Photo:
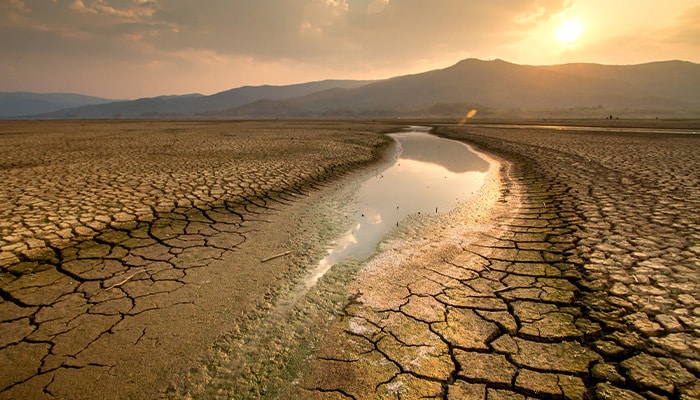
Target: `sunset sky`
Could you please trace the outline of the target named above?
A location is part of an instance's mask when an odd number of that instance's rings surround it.
[[[700,62],[700,4],[694,0],[380,0],[0,0],[0,91],[71,92],[122,99],[198,92],[206,95],[244,85],[287,84],[326,79],[377,79],[447,67],[465,58],[502,59],[515,63],[536,65],[584,62],[611,64],[630,64],[673,59]]]

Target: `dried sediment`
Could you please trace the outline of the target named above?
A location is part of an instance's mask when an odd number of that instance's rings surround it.
[[[219,334],[236,330],[237,322],[255,313],[291,278],[303,272],[285,264],[259,262],[262,254],[279,254],[289,227],[297,221],[287,211],[310,193],[352,169],[373,162],[389,140],[375,133],[383,128],[350,123],[262,122],[58,122],[3,122],[0,128],[0,366],[0,398],[95,398],[153,398],[166,389],[171,376],[187,372]]]
[[[293,393],[311,398],[492,398],[646,399],[673,398],[691,399],[699,397],[700,330],[698,326],[699,254],[696,243],[699,237],[700,161],[697,156],[700,138],[693,136],[625,133],[553,132],[534,129],[515,130],[467,127],[442,127],[437,133],[467,142],[501,158],[503,164],[500,202],[494,202],[485,216],[468,209],[438,223],[408,243],[395,243],[366,267],[350,290],[350,301]]]
[[[491,178],[476,202],[424,224],[404,238],[389,242],[349,288],[349,300],[300,378],[287,392],[289,397],[320,398],[510,398],[692,399],[699,397],[698,257],[700,181],[699,137],[633,133],[560,132],[464,126],[439,129],[438,133],[474,144],[500,160],[502,181]],[[0,397],[89,397],[98,387],[117,397],[161,393],[164,374],[185,362],[199,362],[180,345],[203,338],[195,329],[180,331],[161,328],[204,327],[220,332],[234,332],[242,311],[225,304],[257,305],[253,293],[267,300],[274,297],[275,284],[296,273],[280,262],[259,263],[260,259],[287,251],[265,220],[279,227],[300,222],[286,214],[307,189],[367,160],[377,137],[357,133],[358,126],[343,125],[345,140],[334,136],[338,131],[308,135],[295,131],[298,147],[285,141],[289,131],[264,129],[262,147],[235,133],[247,125],[212,123],[199,142],[175,143],[173,154],[190,154],[184,163],[160,149],[150,154],[173,168],[173,183],[189,202],[167,204],[168,210],[152,209],[153,219],[116,214],[116,206],[94,234],[80,236],[90,216],[62,221],[71,231],[65,249],[55,236],[39,237],[30,218],[16,228],[25,239],[2,242],[3,260],[11,260],[0,284],[3,341],[0,352],[5,388]],[[221,198],[244,191],[245,195],[219,201],[215,190],[207,198],[188,182],[199,179],[216,189],[221,176],[207,171],[213,162],[221,172],[233,165],[249,165],[250,184],[232,185]],[[292,177],[267,196],[259,181],[273,180],[297,162],[332,166],[315,176]],[[9,155],[9,169],[35,168],[34,175],[50,174],[40,151],[25,157]],[[248,259],[256,262],[235,285],[227,285],[231,265],[246,265]],[[212,397],[226,398],[231,389],[216,386],[252,377],[238,376],[213,384]],[[294,162],[270,171],[249,160],[264,159],[272,165],[288,158]],[[126,163],[122,176],[157,176],[158,168],[141,175]],[[114,183],[127,200],[137,184],[124,184]],[[71,142],[60,136],[50,146],[69,151]],[[111,154],[94,148],[87,159],[98,160]],[[242,147],[216,155],[219,147],[240,142]],[[170,132],[175,139],[194,127],[184,122],[180,132]],[[144,129],[120,136],[137,142]],[[99,161],[94,172],[114,179]],[[106,164],[119,167],[128,157],[124,154]],[[240,163],[216,164],[233,153]],[[22,211],[41,210],[48,206],[40,201]],[[72,171],[93,171],[90,162],[81,164]],[[329,134],[335,147],[322,147]],[[212,307],[221,315],[201,313]],[[229,293],[223,300],[210,293]],[[233,133],[231,142],[219,137]]]
[[[700,236],[700,216],[695,210],[700,209],[700,138],[696,135],[592,132],[545,134],[532,129],[516,133],[502,130],[474,130],[474,141],[495,150],[520,154],[542,170],[540,174],[565,185],[560,196],[572,214],[568,226],[574,228],[574,248],[565,254],[565,261],[582,272],[581,278],[573,281],[579,292],[575,302],[589,319],[601,327],[600,334],[584,337],[584,343],[601,355],[604,361],[592,367],[590,385],[611,381],[612,385],[652,398],[656,396],[694,398],[700,395],[700,308],[700,252],[696,244]],[[598,397],[605,397],[605,386],[597,386]]]

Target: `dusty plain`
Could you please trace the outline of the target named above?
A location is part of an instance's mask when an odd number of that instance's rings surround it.
[[[700,399],[700,135],[664,133],[571,131],[432,123],[437,134],[470,143],[493,162],[490,177],[474,201],[442,216],[413,218],[391,235],[371,260],[331,271],[302,301],[284,303],[307,266],[317,262],[343,220],[336,215],[356,179],[375,167],[391,146],[379,133],[399,130],[397,122],[134,122],[3,122],[0,126],[0,398],[384,398],[515,399],[538,398],[599,399]],[[641,121],[637,127],[699,128],[684,121]],[[291,254],[264,263],[259,260],[291,250]]]

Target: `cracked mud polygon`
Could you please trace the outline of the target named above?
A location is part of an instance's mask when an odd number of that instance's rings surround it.
[[[324,242],[343,230],[343,218],[334,214],[346,188],[380,159],[389,141],[376,133],[397,130],[380,124],[300,122],[82,122],[2,123],[0,282],[0,398],[266,398],[687,399],[700,398],[700,247],[700,158],[700,136],[668,133],[561,131],[526,128],[442,126],[435,133],[471,144],[492,158],[492,170],[477,199],[444,216],[417,218],[390,236],[373,259],[331,271],[304,299],[287,307],[285,300],[308,267],[323,254]],[[292,254],[263,263],[259,260],[291,250]]]
[[[0,398],[96,398],[153,398],[163,393],[202,364],[216,338],[235,330],[267,305],[278,290],[303,271],[281,262],[260,263],[260,258],[280,252],[296,222],[291,204],[298,203],[350,170],[373,161],[388,140],[359,124],[335,124],[215,122],[4,122],[1,129],[0,262]]]

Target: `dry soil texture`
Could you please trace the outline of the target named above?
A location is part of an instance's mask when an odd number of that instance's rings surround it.
[[[283,123],[139,123],[87,123],[3,124],[0,137],[2,156],[0,286],[0,398],[137,398],[198,396],[227,399],[241,393],[290,398],[609,399],[698,399],[700,391],[700,136],[642,133],[571,132],[525,128],[439,126],[439,134],[470,143],[494,158],[490,177],[477,199],[444,216],[417,218],[396,233],[356,276],[338,280],[333,290],[312,292],[309,300],[337,314],[326,325],[304,320],[307,310],[289,310],[294,323],[280,325],[265,316],[283,286],[303,275],[302,264],[279,259],[263,264],[259,259],[291,249],[301,252],[308,237],[288,237],[306,222],[298,218],[325,201],[304,196],[348,170],[375,160],[385,139],[369,132],[384,128],[359,124]],[[237,340],[251,335],[236,330],[261,323],[281,341]],[[241,353],[261,353],[261,364],[240,375]],[[306,361],[291,357],[306,338],[314,344],[297,354],[315,354]],[[174,376],[193,377],[186,385],[167,388]],[[327,288],[337,270],[318,284]],[[205,368],[203,372],[185,370],[187,365]],[[214,354],[209,362],[202,363],[202,354]],[[267,377],[277,379],[273,393]],[[334,289],[342,301],[332,304]]]
[[[552,398],[581,399],[700,399],[700,169],[700,135],[586,132],[464,126],[440,126],[436,133],[472,144],[501,160],[500,181],[487,183],[478,202],[426,225],[415,237],[388,243],[381,254],[369,263],[349,289],[349,301],[289,397],[336,399],[396,398],[501,399]]]
[[[302,272],[285,263],[261,263],[259,259],[282,251],[281,238],[294,224],[291,205],[349,170],[373,162],[389,140],[374,132],[383,129],[376,125],[322,122],[1,122],[0,131],[0,398],[155,398],[166,392],[168,383],[198,363],[219,334],[235,331],[239,320],[249,318],[287,282]]]

